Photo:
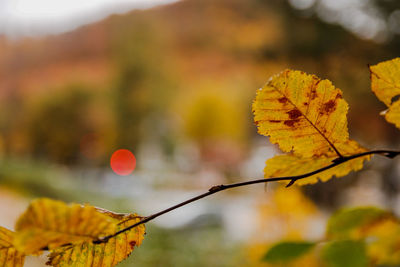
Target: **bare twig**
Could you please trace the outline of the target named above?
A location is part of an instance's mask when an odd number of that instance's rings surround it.
[[[263,179],[252,180],[244,182],[230,184],[224,185],[217,185],[212,187],[206,192],[159,212],[143,218],[142,220],[111,235],[109,235],[93,241],[94,244],[106,243],[110,239],[120,234],[130,230],[135,227],[148,222],[164,214],[198,200],[221,191],[233,188],[245,186],[253,184],[265,183],[279,181],[289,181],[286,187],[293,185],[297,180],[303,179],[319,173],[354,159],[369,155],[376,154],[384,156],[389,158],[393,158],[400,154],[400,151],[384,150],[375,150],[356,154],[349,156],[340,156],[334,160],[333,160],[331,164],[321,168],[305,174],[294,176],[282,177],[278,177]]]

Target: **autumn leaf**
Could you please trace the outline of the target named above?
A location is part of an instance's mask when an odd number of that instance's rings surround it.
[[[393,217],[387,217],[380,220],[374,222],[375,223],[361,229],[360,234],[370,241],[368,245],[368,252],[370,256],[378,265],[387,266],[400,266],[400,224],[398,219]]]
[[[397,128],[400,128],[400,102],[397,98],[400,94],[400,58],[394,58],[396,59],[389,60],[370,67],[371,88],[372,90],[378,98],[380,100],[389,108],[384,114],[386,120],[391,123],[395,124]]]
[[[263,257],[262,260],[266,262],[273,263],[288,263],[302,256],[307,253],[314,248],[316,244],[311,242],[288,241],[284,241],[273,245],[266,253]]]
[[[46,264],[57,267],[65,267],[69,266],[80,267],[93,266],[106,267],[110,267],[114,266],[129,256],[133,250],[135,246],[139,246],[142,242],[145,232],[145,228],[143,224],[109,239],[106,243],[95,244],[89,241],[58,248],[53,251],[49,256],[49,260]],[[140,221],[141,217],[139,217],[135,214],[127,215],[120,215],[109,212],[104,213],[111,218],[117,225],[116,232],[130,226]]]
[[[258,132],[263,135],[269,136],[272,143],[278,144],[282,151],[287,152],[292,152],[303,157],[309,157],[322,155],[335,151],[336,144],[346,142],[349,138],[347,127],[347,120],[346,116],[348,109],[348,104],[342,98],[342,92],[333,86],[331,82],[327,80],[322,80],[313,75],[309,75],[299,71],[287,70],[272,78],[268,83],[257,92],[257,95],[252,107],[254,114],[254,120],[258,128]]]
[[[348,156],[368,151],[349,138],[346,115],[348,110],[348,105],[342,97],[342,92],[333,86],[329,80],[322,80],[313,75],[309,75],[299,71],[286,70],[275,76],[262,88],[258,92],[253,105],[254,119],[258,127],[259,133],[270,137],[270,141],[279,145],[282,151],[292,153],[285,155],[275,156],[274,158],[267,160],[264,174],[264,178],[279,177],[290,177],[305,174],[330,165],[332,161],[340,157]],[[319,180],[326,181],[334,176],[339,177],[346,175],[350,172],[362,169],[364,160],[370,159],[370,155],[344,162],[332,168],[306,178],[296,181],[301,185],[315,183]]]
[[[358,207],[354,208],[347,208],[339,210],[335,214],[331,216],[327,224],[326,234],[329,239],[351,239],[360,237],[360,229],[362,229],[362,234],[365,234],[365,230],[376,223],[393,217],[393,215],[387,211],[374,207]]]
[[[14,232],[2,227],[0,227],[0,266],[13,267],[22,267],[24,263],[25,258],[24,254],[16,250],[17,249],[13,246]]]
[[[33,201],[24,214],[22,214],[16,224],[16,234],[14,240],[14,244],[17,249],[28,254],[40,253],[44,249],[53,249],[68,244],[72,244],[95,240],[102,236],[108,235],[114,233],[117,226],[114,220],[108,216],[98,211],[95,207],[76,204],[67,205],[64,202],[43,198]]]
[[[280,155],[276,156],[266,161],[266,166],[264,170],[264,178],[279,177],[288,177],[300,175],[314,171],[332,164],[332,161],[338,157],[335,153],[330,153],[327,155],[322,155],[317,157],[305,158],[300,157],[291,153],[292,154]],[[334,176],[339,177],[345,176],[352,171],[357,171],[362,169],[364,160],[370,160],[370,156],[364,156],[340,164],[334,167],[302,179],[295,182],[299,185],[313,184],[319,181],[325,182]],[[344,145],[340,145],[341,151],[347,154],[346,151],[350,151],[352,153],[361,153],[367,151],[361,147],[354,141],[348,141]]]
[[[368,256],[376,265],[397,266],[400,264],[400,224],[399,219],[394,216],[391,212],[374,207],[359,207],[355,208],[343,209],[337,212],[329,220],[327,226],[327,238],[332,239],[345,240],[343,239],[362,240],[366,240],[367,250]]]
[[[347,240],[334,240],[336,241],[327,242],[323,247],[321,253],[321,258],[325,264],[322,266],[333,267],[341,267],[345,266],[358,267],[369,267],[365,243],[363,241]]]

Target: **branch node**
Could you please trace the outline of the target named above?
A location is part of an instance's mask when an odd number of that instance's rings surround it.
[[[214,192],[223,190],[225,187],[224,185],[217,185],[212,187],[207,191],[211,192]]]
[[[108,241],[108,238],[98,238],[100,239],[93,240],[92,243],[95,244],[99,244],[104,243]]]
[[[286,189],[287,188],[293,185],[297,180],[298,179],[293,179],[286,185]]]
[[[386,152],[384,156],[385,156],[391,159],[394,158],[400,154],[400,152],[398,151],[388,151],[390,152]]]
[[[343,162],[348,160],[347,157],[342,157],[344,156],[336,158],[333,160],[332,161],[332,162],[338,164],[343,163]]]

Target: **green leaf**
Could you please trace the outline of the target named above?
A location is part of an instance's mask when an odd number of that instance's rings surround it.
[[[368,266],[368,261],[365,244],[363,241],[343,240],[341,241],[336,241],[330,242],[324,246],[321,252],[321,257],[325,262],[328,267],[364,267]]]
[[[343,209],[334,214],[329,220],[327,226],[327,236],[331,238],[349,238],[349,232],[354,229],[365,226],[377,220],[387,216],[392,216],[389,212],[379,209],[375,207],[359,207],[357,208]]]
[[[276,244],[268,250],[264,256],[263,256],[262,260],[270,263],[283,262],[288,262],[296,259],[300,257],[310,251],[315,245],[315,243],[307,242],[294,242],[287,241],[281,242]]]

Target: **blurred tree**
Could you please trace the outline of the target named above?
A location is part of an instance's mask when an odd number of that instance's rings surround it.
[[[170,96],[174,94],[172,74],[168,72],[167,60],[166,53],[164,53],[166,40],[162,34],[149,21],[143,21],[139,15],[138,17],[131,17],[129,21],[124,21],[124,25],[120,25],[121,21],[116,21],[113,28],[113,34],[112,53],[116,67],[116,78],[113,88],[114,110],[116,125],[116,146],[137,150],[139,145],[148,137],[148,139],[158,140],[162,145],[169,146],[170,144],[168,140],[169,130],[161,125],[165,125],[164,121],[168,118],[166,110],[168,108]]]
[[[188,105],[185,116],[185,128],[187,136],[200,144],[203,144],[213,139],[230,139],[236,141],[243,141],[244,134],[245,130],[240,127],[243,124],[239,123],[244,120],[243,116],[233,103],[231,103],[221,94],[216,93],[212,94],[204,94],[203,94],[193,99],[191,103]]]
[[[242,96],[235,88],[225,89],[224,86],[217,86],[214,84],[206,84],[201,86],[180,103],[181,107],[180,115],[182,116],[183,130],[185,137],[192,141],[199,147],[202,159],[205,162],[211,163],[215,167],[230,174],[235,174],[240,163],[243,159],[245,148],[248,143],[248,136],[249,130],[246,110],[247,106],[243,104],[240,100]]]
[[[21,133],[23,128],[25,107],[24,104],[24,100],[17,88],[9,88],[12,90],[7,90],[6,97],[5,101],[2,102],[0,109],[0,134],[2,141],[2,146],[0,152],[0,154],[10,155],[15,154],[22,154],[25,152],[26,148],[24,144],[25,143],[21,137]]]
[[[26,134],[30,144],[32,152],[35,157],[42,157],[49,160],[65,164],[75,163],[79,160],[81,138],[86,134],[92,130],[87,118],[88,112],[88,106],[90,99],[89,91],[81,85],[68,85],[65,89],[58,93],[51,94],[37,104],[37,105],[30,115],[29,123],[27,129]]]

